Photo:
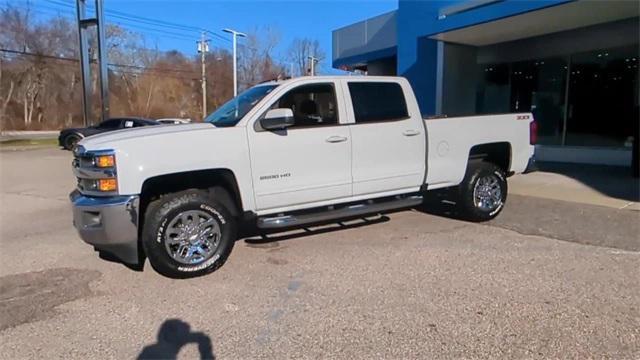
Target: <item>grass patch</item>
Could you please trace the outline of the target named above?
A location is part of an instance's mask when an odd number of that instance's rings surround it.
[[[8,147],[31,146],[57,146],[58,142],[57,138],[47,138],[43,139],[22,139],[8,140],[0,142],[0,147]]]

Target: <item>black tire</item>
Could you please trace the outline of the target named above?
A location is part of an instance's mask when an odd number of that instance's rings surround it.
[[[207,191],[194,189],[167,195],[149,204],[145,213],[145,219],[142,235],[142,246],[151,265],[159,273],[170,278],[190,278],[208,274],[216,270],[223,265],[231,252],[235,241],[237,228],[236,221],[229,210],[222,202],[218,201]],[[216,222],[220,233],[217,244],[210,256],[200,262],[189,264],[177,261],[168,251],[166,245],[168,227],[172,222],[189,211],[205,213]]]
[[[73,151],[75,148],[77,144],[81,139],[80,135],[75,134],[71,134],[66,136],[63,143],[63,147],[67,150]]]
[[[457,204],[464,219],[476,222],[488,221],[496,217],[502,211],[507,198],[508,187],[504,171],[494,164],[487,162],[470,162],[464,178],[458,189],[459,191]],[[493,206],[486,206],[486,202],[476,203],[474,192],[478,183],[481,179],[485,179],[484,181],[488,181],[487,179],[496,179],[495,186],[499,187],[500,193],[494,193],[498,201],[488,201]],[[483,191],[480,187],[478,191]]]

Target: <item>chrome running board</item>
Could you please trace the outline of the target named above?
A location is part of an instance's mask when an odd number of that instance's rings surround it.
[[[308,212],[300,214],[292,214],[273,216],[258,217],[257,222],[257,227],[261,229],[272,229],[292,227],[314,223],[321,223],[327,221],[344,218],[350,218],[368,214],[377,213],[391,210],[416,206],[421,204],[424,201],[422,195],[413,195],[409,196],[399,196],[377,201],[370,200],[366,202],[348,204],[338,208],[334,208],[334,206],[324,207],[315,212]]]

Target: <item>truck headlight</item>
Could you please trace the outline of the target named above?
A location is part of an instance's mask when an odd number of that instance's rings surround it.
[[[111,154],[109,155],[99,155],[94,158],[95,166],[99,168],[105,168],[114,167],[115,165],[115,155]]]

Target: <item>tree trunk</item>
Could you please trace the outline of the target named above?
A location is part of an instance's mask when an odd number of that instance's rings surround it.
[[[133,110],[133,104],[132,97],[133,95],[131,89],[132,85],[131,82],[128,77],[124,74],[123,73],[122,78],[124,81],[127,94],[126,98],[128,107],[128,111],[130,114]]]
[[[71,80],[69,88],[69,103],[72,104],[75,96],[76,81],[76,73],[72,72]],[[67,118],[65,121],[65,126],[67,127],[71,126],[73,119],[73,111],[70,110],[67,114]],[[69,106],[69,109],[73,109],[73,106]]]
[[[154,82],[153,78],[152,78],[147,98],[146,105],[145,116],[148,117],[149,115],[150,105],[154,87]]]
[[[4,130],[7,128],[6,124],[7,122],[5,118],[7,108],[13,94],[15,84],[13,80],[11,80],[10,83],[9,90],[7,96],[3,99],[2,106],[0,109],[0,130]]]
[[[25,128],[29,125],[28,108],[28,99],[27,92],[25,92],[23,96],[23,110],[24,122]]]

